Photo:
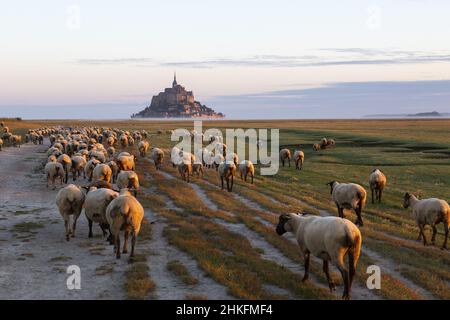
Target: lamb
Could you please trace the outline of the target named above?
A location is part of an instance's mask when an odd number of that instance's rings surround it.
[[[85,198],[85,195],[79,186],[71,184],[59,190],[59,191],[56,197],[56,204],[62,217],[63,217],[65,225],[66,237],[67,242],[70,240],[70,236],[75,237],[76,222],[78,218],[81,213]],[[73,224],[71,228],[70,225],[71,216],[73,216]]]
[[[282,164],[283,168],[285,164],[286,159],[289,163],[289,167],[291,166],[290,163],[291,157],[291,153],[289,149],[282,149],[280,152],[280,157]]]
[[[124,230],[124,240],[123,253],[127,253],[128,241],[129,233],[132,232],[132,238],[130,258],[134,257],[135,244],[139,233],[144,214],[144,209],[140,203],[128,191],[123,190],[120,195],[110,202],[106,209],[106,219],[111,229],[114,240],[114,249],[116,254],[116,258],[120,259],[121,255],[120,250],[120,230]]]
[[[74,181],[83,174],[83,177],[86,178],[85,167],[87,163],[85,158],[83,156],[75,155],[71,157],[72,163],[71,167],[72,175],[73,182]]]
[[[233,161],[229,161],[231,162],[223,162],[219,165],[218,170],[221,181],[221,185],[222,191],[224,188],[224,179],[226,180],[227,188],[227,192],[231,192],[233,187],[234,181],[234,177],[236,174],[236,166]]]
[[[110,182],[112,174],[112,171],[110,167],[106,164],[101,163],[96,166],[95,167],[93,171],[93,177],[94,181],[101,180],[103,180],[107,182]]]
[[[374,190],[375,192],[375,196],[379,203],[381,203],[381,199],[383,190],[386,185],[387,181],[385,175],[378,169],[374,169],[370,175],[369,178],[369,183],[372,195],[372,203],[373,205],[375,200],[374,197]]]
[[[92,227],[93,222],[98,223],[103,232],[103,236],[106,237],[107,235],[107,231],[109,231],[109,235],[107,239],[112,245],[113,243],[112,234],[108,223],[106,217],[106,209],[110,202],[117,197],[118,197],[119,193],[110,189],[106,188],[101,188],[91,187],[88,192],[86,196],[84,205],[86,218],[88,219],[89,231],[88,237],[93,238]]]
[[[301,170],[303,165],[304,159],[304,152],[299,150],[295,150],[294,155],[294,159],[296,167],[296,169]]]
[[[340,183],[336,181],[331,181],[333,182],[328,183],[331,189],[332,198],[336,205],[338,210],[339,217],[344,218],[344,209],[354,210],[357,216],[356,225],[363,226],[363,221],[361,215],[362,209],[364,208],[366,201],[366,190],[361,186],[357,184],[351,183]]]
[[[424,246],[426,246],[427,242],[424,231],[425,225],[431,225],[433,232],[431,241],[434,246],[435,243],[435,239],[437,231],[436,225],[442,222],[444,225],[444,241],[441,249],[447,249],[447,244],[450,225],[450,207],[446,201],[441,199],[433,198],[419,200],[415,195],[409,193],[405,193],[403,206],[405,208],[412,207],[412,214],[419,228],[419,232],[418,241],[422,237]]]
[[[162,164],[163,162],[164,154],[162,150],[158,148],[155,147],[151,149],[151,157],[154,162],[155,166],[157,170],[161,169]]]
[[[247,176],[250,175],[251,179],[251,184],[253,184],[253,182],[255,170],[253,163],[249,160],[245,160],[240,163],[238,168],[240,173],[241,180],[247,181]]]
[[[303,281],[307,280],[309,276],[309,271],[310,253],[323,260],[323,270],[327,278],[330,291],[334,289],[335,285],[329,273],[329,261],[336,265],[340,272],[344,283],[344,290],[342,298],[347,300],[350,299],[351,287],[356,271],[357,263],[359,258],[362,241],[362,237],[359,228],[348,220],[335,217],[323,217],[303,214],[299,215],[292,213],[280,215],[276,231],[278,235],[282,235],[288,231],[294,234],[304,259],[304,267],[305,271]],[[348,254],[348,271],[345,265],[345,255]]]
[[[146,154],[149,148],[149,143],[146,141],[140,141],[138,144],[138,149],[141,156],[141,157],[145,157]]]
[[[70,157],[66,154],[61,154],[57,159],[58,162],[61,163],[64,169],[65,174],[64,183],[67,183],[68,181],[68,175],[71,168],[72,162]]]
[[[126,170],[124,171],[132,170],[134,171],[135,170],[135,166],[136,156],[128,154],[127,156],[125,153],[121,153],[118,157],[116,162],[119,167],[120,170]]]
[[[117,185],[120,190],[125,188],[130,189],[134,191],[134,196],[136,197],[137,196],[137,192],[139,188],[139,179],[137,174],[133,171],[122,171],[118,174],[117,181]]]
[[[92,159],[88,161],[85,167],[85,176],[87,176],[89,182],[92,181],[93,173],[95,167],[100,164],[100,161],[96,159]]]
[[[51,178],[52,182],[53,188],[54,190],[56,188],[55,181],[57,177],[59,177],[61,186],[63,185],[63,181],[65,173],[62,164],[58,162],[48,162],[45,166],[44,170],[47,178],[47,189],[49,186],[49,181]]]

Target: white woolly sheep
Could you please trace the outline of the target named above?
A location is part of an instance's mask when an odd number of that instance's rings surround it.
[[[146,141],[140,141],[138,144],[138,149],[141,156],[141,157],[145,157],[146,154],[149,148],[149,143]]]
[[[372,205],[375,201],[374,197],[374,193],[375,191],[375,196],[379,203],[381,203],[382,194],[383,190],[386,185],[387,181],[386,176],[378,169],[374,169],[370,175],[369,178],[369,185],[371,190],[372,198]]]
[[[88,220],[89,232],[88,237],[93,238],[92,227],[93,222],[98,223],[103,232],[103,236],[106,237],[107,235],[107,231],[109,231],[109,235],[107,239],[112,245],[113,243],[112,234],[108,223],[106,217],[106,209],[110,202],[117,197],[118,197],[119,193],[113,190],[106,188],[102,188],[98,189],[92,186],[86,196],[84,206],[85,210],[85,214]]]
[[[111,168],[112,172],[112,182],[114,183],[116,182],[119,171],[119,167],[115,161],[110,161],[106,164]]]
[[[89,182],[92,181],[94,168],[101,163],[100,162],[100,161],[94,158],[88,161],[85,167],[85,175],[88,179]]]
[[[114,239],[114,249],[116,254],[116,258],[120,259],[121,254],[120,251],[120,231],[124,229],[124,240],[123,253],[127,253],[128,241],[130,231],[132,239],[130,258],[134,257],[135,244],[139,233],[144,215],[144,210],[142,206],[136,198],[132,196],[129,192],[124,190],[120,194],[120,195],[110,202],[106,210],[106,218],[112,232]]]
[[[182,162],[181,159],[182,159],[180,155],[181,151],[178,147],[173,147],[171,150],[171,156],[170,161],[171,159],[172,165],[173,167],[177,166]]]
[[[71,184],[59,190],[56,197],[56,204],[58,208],[60,213],[64,220],[66,235],[66,240],[69,241],[70,239],[70,235],[75,238],[76,223],[79,216],[82,210],[85,198],[85,194],[84,193],[79,186]],[[73,221],[72,228],[70,225],[71,216],[73,216]]]
[[[109,182],[111,181],[112,171],[110,167],[106,164],[101,163],[96,166],[95,167],[93,171],[93,178],[95,181],[100,180],[107,181],[105,182]]]
[[[322,149],[321,148],[320,144],[316,144],[318,143],[314,144],[313,145],[313,149],[314,151],[318,151]]]
[[[70,157],[66,154],[61,154],[57,159],[58,162],[61,163],[64,169],[65,173],[64,183],[67,183],[68,181],[68,175],[71,168],[72,162]]]
[[[51,178],[53,189],[57,188],[56,187],[55,182],[56,178],[60,177],[60,184],[62,187],[65,173],[62,164],[58,162],[48,162],[45,166],[44,170],[46,175],[47,181],[47,189],[49,186],[49,182]]]
[[[183,162],[183,161],[176,167],[178,167],[178,171],[183,180],[189,183],[190,181],[190,176],[192,175],[193,171],[193,166],[191,162]]]
[[[223,162],[219,165],[218,170],[219,175],[221,180],[221,188],[223,191],[224,187],[224,178],[226,181],[227,187],[227,191],[231,193],[234,183],[234,177],[236,174],[236,166],[233,161],[229,161],[231,162]]]
[[[294,234],[304,259],[304,267],[305,271],[303,281],[307,280],[309,276],[309,270],[310,254],[311,254],[323,260],[323,270],[327,278],[330,291],[334,290],[335,285],[329,273],[329,260],[336,266],[341,274],[344,285],[343,299],[350,299],[352,283],[356,272],[357,263],[359,258],[362,241],[362,237],[359,229],[353,223],[348,220],[335,217],[324,217],[309,215],[289,213],[280,215],[276,231],[279,236],[289,231]],[[345,255],[348,255],[348,270],[345,265]]]
[[[282,163],[283,168],[284,167],[286,159],[287,161],[288,159],[289,167],[292,165],[290,165],[291,157],[291,153],[289,149],[284,149],[280,150],[280,159]]]
[[[78,155],[75,155],[71,157],[72,163],[71,167],[72,175],[73,182],[83,174],[83,178],[86,178],[85,168],[87,163],[86,159],[82,156]]]
[[[448,239],[450,224],[450,207],[446,201],[441,199],[433,198],[419,200],[415,195],[409,193],[405,193],[403,206],[405,208],[412,207],[412,214],[419,228],[419,235],[417,240],[423,239],[423,244],[427,246],[427,241],[425,236],[424,229],[426,225],[431,225],[433,232],[431,241],[434,246],[435,243],[435,239],[437,231],[436,225],[442,222],[444,225],[444,241],[441,249],[446,249]]]
[[[238,168],[240,175],[241,180],[247,181],[247,176],[250,175],[251,179],[251,184],[253,184],[255,169],[253,163],[249,160],[244,160],[239,164]]]
[[[225,158],[224,157],[222,154],[216,154],[214,157],[213,162],[215,166],[216,170],[217,172],[218,170],[218,168],[221,163],[224,162]]]
[[[155,167],[157,170],[161,169],[162,164],[163,162],[164,154],[162,150],[158,148],[155,147],[151,149],[151,157],[154,162],[155,166]]]
[[[295,150],[294,155],[294,159],[296,167],[296,169],[301,170],[303,166],[304,160],[304,152],[299,150]]]
[[[132,170],[134,171],[135,170],[135,166],[136,156],[132,155],[125,155],[125,153],[121,153],[118,157],[116,162],[119,167],[120,170],[126,170],[124,171]]]
[[[357,220],[355,222],[356,225],[363,226],[363,221],[361,216],[362,210],[365,206],[367,193],[365,189],[361,186],[357,184],[351,183],[340,183],[336,181],[331,181],[333,182],[328,183],[331,189],[332,200],[335,202],[338,211],[339,217],[344,218],[344,209],[354,210],[357,216]]]
[[[126,188],[134,191],[134,196],[136,196],[139,189],[139,179],[137,174],[133,171],[122,171],[118,174],[117,181],[117,186],[120,190]]]
[[[228,153],[227,155],[226,153],[225,160],[227,162],[232,161],[237,167],[238,163],[238,155],[235,153]]]

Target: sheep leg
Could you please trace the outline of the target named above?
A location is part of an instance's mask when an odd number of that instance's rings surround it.
[[[70,239],[70,232],[69,221],[70,223],[69,218],[69,216],[65,216],[64,219],[65,228],[66,234],[66,241],[69,241]]]
[[[284,159],[282,159],[282,165],[284,168]]]
[[[224,188],[224,184],[223,177],[221,177],[221,187],[222,191]]]
[[[338,214],[340,218],[344,218],[343,208],[340,208],[338,204],[337,206]]]
[[[449,234],[449,223],[445,221],[444,222],[444,240],[443,244],[442,249],[447,249],[447,242]]]
[[[234,184],[234,177],[232,174],[231,179],[231,186],[229,191],[231,192]]]
[[[341,274],[343,280],[344,286],[344,290],[343,294],[342,299],[347,300],[351,299],[350,298],[349,287],[349,275],[348,271],[345,267],[343,259],[343,257],[339,257],[339,260],[337,264],[337,268],[338,268]]]
[[[431,241],[432,245],[435,245],[435,239],[437,231],[436,225],[432,225],[432,236]]]
[[[74,216],[73,221],[74,219],[73,223],[72,232],[72,237],[75,237],[75,233],[77,220],[79,216]]]
[[[253,184],[253,180],[254,176],[255,175],[251,174],[251,184]]]
[[[304,267],[305,271],[304,276],[302,280],[302,282],[304,282],[308,280],[309,276],[309,270],[310,258],[310,254],[309,252],[304,254]]]
[[[128,229],[124,231],[124,242],[122,254],[123,253],[125,254],[128,253],[127,247],[128,247],[129,230]]]
[[[291,167],[291,161],[292,160],[288,159],[289,167]]]
[[[426,237],[424,231],[424,225],[422,224],[419,225],[420,232],[422,236],[424,246],[428,245],[427,244]]]
[[[133,231],[131,241],[131,249],[130,258],[133,257],[134,257],[134,253],[136,241],[137,236],[136,232]]]
[[[361,209],[361,204],[359,204],[357,209],[355,210],[357,217],[357,219],[355,224],[360,226],[363,227],[363,221],[361,215],[362,207]]]
[[[371,188],[372,199],[372,203],[373,205],[375,201],[374,200],[374,190],[375,189]]]
[[[120,237],[119,232],[117,232],[114,237],[115,239],[115,248],[114,248],[116,252],[116,259],[120,259],[121,255],[120,250]]]
[[[330,291],[331,293],[334,289],[335,291],[335,285],[329,273],[329,264],[327,260],[323,260],[323,271],[325,274],[326,275],[329,286]]]
[[[89,230],[88,237],[91,238],[93,237],[92,228],[93,223],[91,219],[88,218],[88,222]]]

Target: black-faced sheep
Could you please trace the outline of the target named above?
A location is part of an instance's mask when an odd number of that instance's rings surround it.
[[[110,202],[106,210],[106,218],[112,232],[114,239],[114,249],[116,254],[116,258],[119,259],[121,255],[120,250],[120,231],[124,229],[124,240],[123,253],[127,253],[128,241],[129,234],[131,231],[132,240],[130,258],[134,256],[135,245],[141,226],[144,215],[144,210],[141,204],[127,190],[122,190],[120,195]]]
[[[437,231],[436,225],[442,222],[444,225],[444,240],[442,249],[446,249],[450,225],[450,207],[446,201],[435,198],[424,199],[420,200],[414,195],[409,193],[405,193],[403,206],[405,208],[412,207],[412,214],[419,228],[419,233],[418,240],[423,239],[423,244],[427,245],[424,229],[426,225],[431,225],[433,232],[431,241],[434,246],[435,243],[435,239]]]
[[[361,186],[357,184],[351,183],[340,183],[336,181],[331,181],[333,182],[328,183],[331,189],[332,198],[336,205],[338,210],[339,217],[344,218],[344,209],[354,210],[357,216],[356,224],[362,227],[363,225],[363,221],[361,215],[362,209],[364,208],[366,201],[366,197],[367,195],[365,189]]]
[[[294,234],[304,259],[304,266],[305,272],[303,281],[307,280],[309,276],[309,270],[310,254],[311,254],[323,260],[323,270],[327,278],[330,290],[331,291],[336,287],[329,273],[329,260],[340,270],[344,285],[343,299],[350,299],[351,288],[359,257],[362,240],[361,234],[358,228],[353,223],[348,220],[335,217],[322,217],[318,216],[289,213],[280,215],[276,231],[279,236],[289,231]],[[348,270],[345,265],[345,255],[348,255]]]
[[[387,181],[386,176],[378,169],[374,169],[370,175],[369,178],[369,185],[371,190],[372,198],[372,205],[375,201],[374,196],[374,191],[375,193],[375,197],[378,202],[381,203],[382,193],[384,188],[385,188]]]
[[[60,213],[64,220],[66,235],[66,240],[69,241],[70,240],[70,236],[75,237],[76,222],[82,210],[85,198],[85,194],[80,187],[72,184],[71,184],[59,190],[56,197],[56,204],[58,208]],[[71,224],[71,216],[73,216],[73,223],[71,227]]]

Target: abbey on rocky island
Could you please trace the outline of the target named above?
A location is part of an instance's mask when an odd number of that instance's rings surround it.
[[[131,118],[192,118],[196,117],[211,118],[223,118],[224,114],[215,112],[214,110],[206,106],[195,100],[194,96],[192,91],[188,91],[182,86],[177,83],[176,74],[174,74],[174,79],[171,88],[165,88],[163,93],[161,92],[157,95],[153,96],[150,106],[139,112],[132,115]]]

